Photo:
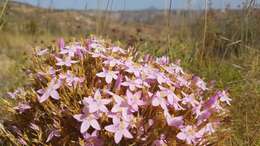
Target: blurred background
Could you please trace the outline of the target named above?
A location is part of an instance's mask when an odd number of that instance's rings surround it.
[[[223,137],[223,142],[219,145],[247,146],[260,145],[260,5],[260,1],[254,0],[18,0],[14,1],[8,0],[0,0],[0,97],[5,96],[6,92],[26,84],[26,74],[24,69],[30,62],[30,57],[35,47],[47,47],[55,44],[57,39],[61,37],[68,41],[73,40],[79,40],[92,34],[113,40],[115,42],[119,41],[122,47],[134,46],[142,54],[148,53],[156,56],[169,55],[172,61],[181,59],[181,63],[185,70],[196,74],[203,77],[208,82],[216,82],[216,86],[220,88],[226,88],[230,93],[233,98],[230,117],[226,120],[231,124],[226,128],[230,130]]]

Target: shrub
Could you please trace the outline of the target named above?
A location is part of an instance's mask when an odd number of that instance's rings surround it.
[[[32,82],[23,89],[18,90],[13,93],[9,93],[10,97],[18,104],[13,107],[9,100],[5,100],[5,106],[7,110],[11,112],[9,120],[5,120],[3,125],[0,129],[0,136],[4,144],[25,145],[43,145],[47,144],[54,145],[134,145],[179,145],[183,144],[192,145],[203,145],[212,143],[216,141],[214,134],[221,124],[228,112],[225,106],[230,105],[231,100],[228,96],[227,91],[219,91],[210,86],[199,77],[185,72],[180,66],[180,62],[170,63],[168,57],[155,58],[151,56],[147,55],[142,58],[137,58],[132,48],[125,50],[106,41],[92,37],[83,42],[70,42],[66,47],[63,40],[59,40],[58,46],[52,48],[37,50],[35,54],[32,58],[33,63],[32,67],[27,70],[28,76]]]

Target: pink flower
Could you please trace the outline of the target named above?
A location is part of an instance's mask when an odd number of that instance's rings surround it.
[[[68,48],[61,48],[60,54],[65,54],[69,56],[70,57],[74,57],[76,52],[77,52],[77,50],[75,46],[71,46]]]
[[[191,94],[189,95],[183,92],[180,92],[183,94],[184,98],[182,99],[182,103],[185,104],[189,104],[193,107],[197,106],[199,103],[196,99],[195,100],[194,94]]]
[[[184,74],[184,72],[182,68],[178,65],[174,64],[169,65],[171,66],[167,66],[163,68],[169,73],[175,75],[179,75]]]
[[[115,46],[116,47],[107,48],[110,50],[114,53],[126,54],[126,51],[119,47]]]
[[[164,115],[166,119],[167,123],[169,126],[173,126],[177,128],[182,128],[183,126],[184,121],[183,120],[183,116],[173,117],[172,117],[168,111],[164,111]]]
[[[60,136],[60,131],[58,130],[52,130],[49,134],[47,138],[46,143],[47,143],[53,139],[53,137],[60,137],[61,135]]]
[[[125,98],[124,100],[124,98],[109,91],[107,91],[108,94],[112,96],[115,102],[111,110],[112,113],[108,116],[110,117],[119,116],[124,119],[127,120],[129,117],[128,110],[129,112],[129,106],[126,100]]]
[[[134,111],[138,111],[138,107],[146,104],[145,103],[144,101],[140,99],[142,94],[142,91],[139,91],[133,94],[131,91],[128,90],[126,91],[127,101],[129,105],[133,110]]]
[[[36,131],[40,131],[40,130],[39,126],[33,123],[30,123],[30,128]]]
[[[96,130],[94,131],[90,134],[87,132],[86,131],[83,135],[85,142],[85,146],[102,146],[104,145],[104,141],[102,139],[98,138],[98,131]]]
[[[148,121],[148,125],[151,126],[154,124],[154,120],[153,119],[149,119]]]
[[[59,100],[60,96],[59,98],[59,94],[57,90],[58,89],[59,89],[61,85],[61,80],[54,78],[53,78],[46,89],[41,89],[37,91],[39,93],[43,95],[39,96],[38,97],[38,101],[41,103],[48,99],[50,97],[51,97],[56,100]]]
[[[60,58],[56,57],[57,62],[56,65],[59,66],[65,66],[69,67],[73,64],[77,63],[78,61],[71,60],[71,57],[66,57],[65,60],[64,60]]]
[[[24,90],[21,88],[16,89],[14,92],[7,92],[7,95],[10,97],[8,98],[14,99],[20,94],[24,93]]]
[[[189,125],[181,129],[181,132],[178,133],[176,137],[181,140],[185,141],[186,143],[190,145],[190,144],[194,144],[194,145],[197,143],[197,139],[200,138],[200,134],[197,133],[195,128],[193,126]]]
[[[114,133],[114,139],[117,145],[120,142],[123,137],[130,138],[130,139],[133,138],[132,134],[130,133],[128,129],[129,125],[129,123],[125,121],[121,121],[121,120],[117,118],[113,118],[113,124],[111,125],[106,126],[105,129],[106,130],[110,132]]]
[[[208,109],[215,106],[217,104],[219,97],[217,93],[216,95],[215,95],[211,97],[205,102],[203,106],[205,108],[203,109]]]
[[[123,77],[123,75],[121,74],[119,74],[115,83],[114,88],[119,91],[121,88]]]
[[[98,40],[91,40],[88,45],[88,46],[90,49],[94,49],[95,52],[99,52],[104,50],[105,49],[103,45],[101,44],[100,44]]]
[[[65,43],[63,38],[59,38],[61,39],[58,39],[58,43],[59,49],[63,49],[65,47]]]
[[[126,75],[126,81],[122,83],[122,86],[126,86],[129,87],[130,90],[133,91],[137,88],[142,88],[143,86],[142,85],[143,81],[140,79],[130,80]]]
[[[61,70],[56,70],[51,66],[50,66],[47,71],[48,72],[43,72],[41,71],[36,74],[39,74],[41,76],[49,76],[50,75],[53,79],[56,75],[56,71],[57,72]]]
[[[204,127],[201,129],[205,132],[204,133],[212,134],[216,131],[215,130],[213,127],[213,123],[207,123],[205,127]]]
[[[19,103],[18,106],[14,107],[14,109],[18,111],[20,114],[25,112],[27,110],[31,109],[31,106],[27,103]]]
[[[228,97],[227,92],[225,91],[220,92],[218,93],[220,98],[221,103],[222,102],[226,102],[229,106],[230,104],[231,106],[230,101],[232,101],[232,99]]]
[[[197,116],[198,124],[199,125],[203,122],[207,121],[210,116],[212,115],[212,111],[211,111],[207,109],[199,113],[198,118]]]
[[[102,99],[102,97],[100,93],[99,89],[97,89],[94,95],[94,97],[91,97],[91,96],[87,98],[84,99],[83,102],[85,105],[86,106],[89,108],[89,112],[92,113],[100,111],[101,112],[107,113],[108,111],[107,107],[105,106],[111,102],[111,100],[109,99]]]
[[[66,79],[66,84],[67,82],[68,86],[74,86],[74,87],[78,85],[79,84],[83,83],[84,82],[84,78],[80,77],[77,77],[71,73],[72,72],[68,70],[66,74],[67,75],[61,74],[60,73],[60,78],[65,79]]]
[[[166,100],[162,97],[161,97],[159,92],[156,92],[156,94],[152,96],[152,105],[155,106],[159,106],[160,105],[162,109],[167,110],[167,105]]]
[[[113,67],[118,65],[122,65],[123,63],[119,60],[112,57],[108,57],[107,60],[106,60],[103,62],[104,64],[110,66],[108,67]]]
[[[128,65],[128,69],[124,70],[129,73],[132,73],[136,76],[134,77],[139,77],[141,73],[141,71],[140,67],[133,65]]]
[[[190,83],[190,82],[183,77],[181,76],[177,76],[177,79],[176,77],[178,85],[182,87],[182,86],[189,87]]]
[[[163,134],[161,134],[160,139],[158,139],[153,142],[152,146],[167,146],[167,141],[165,139],[165,135]]]
[[[118,71],[114,71],[103,69],[103,72],[98,73],[96,74],[98,77],[105,78],[106,83],[110,84],[114,78],[116,81],[117,77]]]
[[[169,61],[169,57],[165,56],[161,56],[163,57],[156,58],[156,63],[158,63],[160,65],[165,65],[169,64],[170,60]]]
[[[209,89],[206,87],[206,84],[200,77],[196,76],[194,78],[193,76],[193,80],[195,81],[196,86],[200,88],[200,89],[204,91]]]
[[[181,106],[178,102],[182,101],[181,100],[171,89],[165,88],[161,86],[159,86],[159,87],[161,91],[159,91],[159,95],[162,97],[167,97],[167,100],[169,104],[174,106],[175,110],[182,110],[185,108],[181,107]]]
[[[93,58],[106,58],[106,57],[103,53],[97,52],[87,52],[91,55],[92,55]]]
[[[90,126],[97,130],[100,130],[101,128],[97,120],[98,118],[97,114],[91,113],[90,113],[86,107],[83,110],[83,114],[77,114],[73,116],[77,121],[82,122],[80,130],[81,134],[82,133],[88,132],[87,131],[90,127]]]
[[[36,50],[36,55],[38,56],[42,56],[48,53],[48,49],[38,49],[40,50]]]
[[[18,141],[20,144],[25,146],[28,145],[27,143],[23,138],[19,137],[18,140]]]

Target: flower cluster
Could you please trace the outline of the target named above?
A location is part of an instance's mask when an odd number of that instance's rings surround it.
[[[49,134],[46,134],[46,142],[52,142],[57,144],[61,141],[67,139],[74,140],[83,139],[77,144],[88,145],[103,145],[105,140],[107,145],[119,144],[120,143],[127,145],[171,145],[172,143],[194,145],[202,145],[210,142],[209,137],[215,133],[227,111],[226,106],[230,104],[231,99],[228,96],[227,91],[219,91],[207,86],[207,83],[203,81],[200,77],[187,73],[180,67],[180,62],[170,63],[169,58],[164,56],[157,58],[147,55],[142,58],[134,58],[131,49],[126,50],[102,40],[92,37],[83,43],[73,42],[66,46],[63,40],[59,40],[59,47],[52,50],[46,49],[36,52],[35,60],[36,64],[32,70],[31,75],[35,81],[32,85],[32,90],[28,96],[32,99],[25,99],[27,104],[22,103],[14,108],[19,110],[19,114],[29,113],[38,110],[44,115],[30,114],[32,117],[30,122],[38,129],[48,128]],[[24,143],[30,143],[27,136],[27,140],[19,136],[20,141]],[[48,121],[47,126],[39,128],[42,124],[40,120]],[[77,127],[71,129],[68,127]],[[27,131],[23,128],[23,132]]]

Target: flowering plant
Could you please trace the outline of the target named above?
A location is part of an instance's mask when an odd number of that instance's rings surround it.
[[[83,43],[77,42],[70,42],[66,47],[63,39],[60,39],[57,47],[49,49],[38,50],[33,58],[33,66],[29,69],[30,73],[28,76],[32,81],[22,92],[12,94],[12,100],[17,100],[18,105],[14,107],[9,104],[5,106],[13,113],[12,121],[5,121],[0,131],[0,135],[4,143],[9,143],[17,145],[43,145],[47,144],[56,145],[113,145],[117,144],[124,145],[179,145],[183,144],[190,145],[205,145],[215,141],[212,138],[218,129],[228,112],[225,106],[230,105],[231,100],[228,96],[227,91],[219,91],[211,87],[207,87],[207,83],[200,78],[191,74],[185,72],[180,66],[180,62],[170,63],[168,56],[157,58],[147,55],[142,58],[136,58],[131,48],[126,50],[114,45],[107,41],[91,37]]]

